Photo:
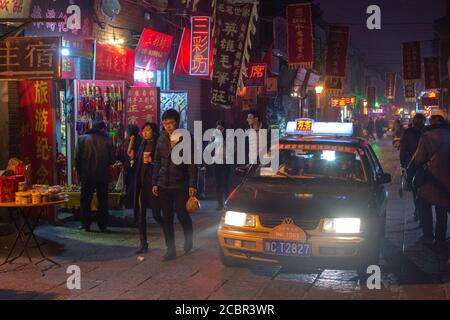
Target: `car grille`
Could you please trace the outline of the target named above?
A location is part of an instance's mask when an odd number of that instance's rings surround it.
[[[312,230],[316,229],[320,221],[320,219],[312,219],[296,217],[291,217],[280,215],[260,215],[259,217],[261,225],[267,228],[273,228],[283,223],[284,218],[292,218],[294,222],[294,224],[301,228],[305,230]]]

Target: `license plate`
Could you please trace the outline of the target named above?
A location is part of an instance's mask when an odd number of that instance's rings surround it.
[[[311,256],[311,243],[300,242],[296,241],[274,240],[264,240],[263,244],[264,248],[264,253],[269,254],[275,255],[290,256],[307,257]]]

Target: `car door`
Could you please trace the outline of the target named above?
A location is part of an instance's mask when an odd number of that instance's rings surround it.
[[[384,173],[383,169],[372,147],[371,147],[369,143],[366,147],[366,149],[370,163],[371,162],[375,175],[375,190],[377,202],[377,206],[379,206],[378,214],[382,214],[386,211],[387,203],[387,192],[385,186],[379,182],[380,176],[381,178]]]

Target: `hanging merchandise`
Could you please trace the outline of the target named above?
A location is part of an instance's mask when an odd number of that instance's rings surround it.
[[[118,147],[121,143],[121,138],[124,132],[124,125],[123,94],[125,91],[125,81],[101,81],[79,80],[76,85],[78,101],[77,106],[77,114],[76,129],[79,136],[92,128],[93,121],[103,120],[106,124],[109,137],[111,138],[115,147]]]

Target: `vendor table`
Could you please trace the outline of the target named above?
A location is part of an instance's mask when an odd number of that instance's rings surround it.
[[[30,241],[32,238],[37,247],[42,259],[35,263],[36,266],[44,261],[48,261],[60,267],[61,265],[47,257],[45,255],[42,250],[41,245],[38,241],[34,233],[34,231],[41,218],[49,209],[65,204],[67,200],[58,201],[36,204],[0,203],[0,208],[7,208],[11,218],[18,233],[12,246],[4,262],[0,264],[0,266],[9,263],[13,262],[25,253],[28,256],[29,264],[33,262],[30,254],[28,250],[30,247]],[[15,249],[18,245],[20,240],[22,246],[21,251],[16,257],[11,257]]]

